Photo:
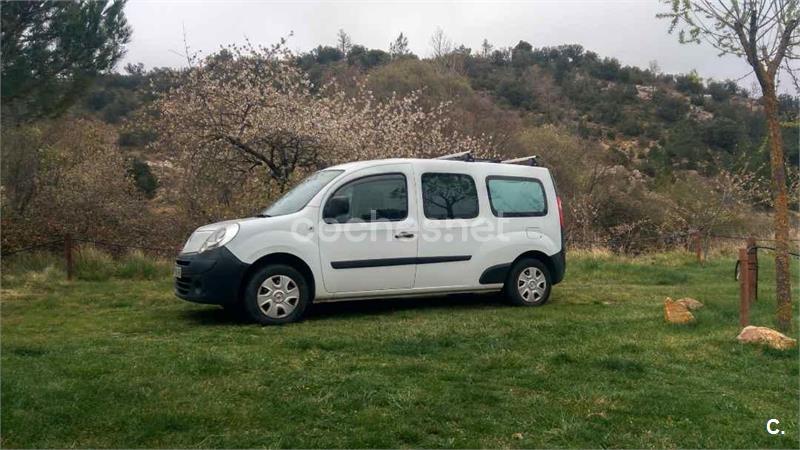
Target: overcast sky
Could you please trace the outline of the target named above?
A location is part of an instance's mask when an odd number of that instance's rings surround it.
[[[247,37],[255,43],[270,44],[293,32],[288,44],[293,50],[307,51],[321,44],[335,45],[337,30],[344,29],[352,38],[353,43],[387,50],[390,42],[401,32],[407,35],[411,50],[420,57],[431,55],[430,37],[439,26],[453,42],[477,50],[485,37],[496,47],[512,46],[522,39],[536,47],[569,44],[578,44],[603,56],[615,57],[625,64],[646,68],[650,60],[656,60],[663,71],[669,73],[686,73],[695,68],[703,78],[738,79],[751,72],[744,61],[732,56],[718,57],[717,51],[706,45],[680,45],[676,36],[667,34],[669,22],[654,16],[665,8],[658,0],[598,1],[589,0],[506,2],[348,2],[190,1],[164,1],[130,0],[126,8],[127,18],[135,30],[124,62],[143,62],[146,67],[183,65],[183,29],[192,50],[207,54],[218,49],[220,45],[241,42]],[[749,89],[754,78],[748,77],[738,82]],[[788,92],[789,85],[785,83],[781,90]]]

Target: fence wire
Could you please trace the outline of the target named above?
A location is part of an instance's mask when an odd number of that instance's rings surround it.
[[[38,244],[37,244],[26,247],[21,248],[10,251],[2,252],[2,256],[10,256],[15,254],[27,252],[35,250],[42,248],[52,247],[58,245],[64,245],[64,239],[57,240]]]

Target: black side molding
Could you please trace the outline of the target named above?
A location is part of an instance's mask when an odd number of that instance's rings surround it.
[[[557,284],[562,281],[565,275],[566,267],[566,251],[564,247],[562,247],[562,250],[558,253],[552,256],[551,260],[553,268],[551,276],[553,285]]]
[[[333,269],[367,268],[406,265],[412,265],[467,261],[471,259],[471,255],[456,255],[454,256],[415,257],[399,258],[386,258],[359,260],[337,261],[330,262]]]
[[[505,282],[508,272],[511,267],[511,263],[507,263],[505,264],[501,264],[490,267],[483,272],[479,279],[479,284],[501,284]]]
[[[545,263],[550,271],[551,281],[553,285],[557,284],[563,280],[566,268],[566,256],[565,251],[562,247],[561,251],[545,259],[541,262]],[[498,284],[505,283],[509,271],[513,263],[506,263],[488,267],[481,275],[479,279],[479,284]]]

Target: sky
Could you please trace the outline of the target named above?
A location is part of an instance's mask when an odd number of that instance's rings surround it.
[[[522,39],[536,47],[576,43],[603,56],[615,57],[623,64],[647,68],[650,61],[656,60],[663,73],[687,73],[694,69],[705,79],[735,79],[748,90],[755,81],[746,62],[734,56],[719,57],[716,50],[707,45],[681,45],[674,34],[668,34],[669,21],[655,17],[667,7],[657,0],[598,1],[594,0],[548,0],[508,2],[465,2],[307,1],[285,2],[263,1],[175,1],[129,0],[125,11],[134,33],[123,63],[142,62],[148,68],[163,66],[179,67],[185,65],[184,35],[192,52],[213,53],[223,45],[244,42],[245,38],[257,44],[273,44],[292,33],[287,45],[294,50],[307,52],[318,45],[335,45],[337,30],[342,29],[350,35],[354,44],[387,50],[390,42],[402,31],[408,38],[410,49],[420,57],[431,55],[430,38],[438,27],[454,42],[478,50],[484,38],[496,47],[514,46]],[[789,82],[784,82],[781,91],[789,92]]]

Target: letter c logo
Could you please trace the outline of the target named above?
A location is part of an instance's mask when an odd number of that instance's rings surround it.
[[[779,425],[780,421],[776,419],[769,419],[766,423],[766,431],[771,435],[773,435],[782,434],[781,430],[777,429],[778,428],[773,428],[773,425]]]

